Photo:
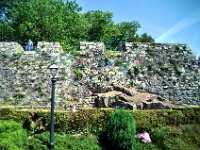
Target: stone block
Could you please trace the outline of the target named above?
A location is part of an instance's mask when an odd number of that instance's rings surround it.
[[[63,51],[63,49],[59,42],[38,42],[37,47],[37,51],[40,52],[55,53],[62,53]]]

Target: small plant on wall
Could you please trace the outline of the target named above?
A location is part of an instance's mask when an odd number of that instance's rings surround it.
[[[132,68],[134,72],[134,74],[137,74],[141,71],[142,67],[140,64],[134,64],[132,67]]]
[[[75,77],[75,79],[80,80],[82,79],[83,75],[83,71],[79,69],[78,69],[74,71]]]

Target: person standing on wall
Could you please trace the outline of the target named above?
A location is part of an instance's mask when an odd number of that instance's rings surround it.
[[[27,43],[26,44],[26,50],[29,51],[33,50],[33,42],[29,39]]]

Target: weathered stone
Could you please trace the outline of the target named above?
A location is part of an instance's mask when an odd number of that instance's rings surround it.
[[[143,102],[143,109],[169,109],[169,106],[166,106],[161,103],[161,102],[158,101],[146,102],[147,101]]]
[[[63,52],[62,45],[61,47],[60,43],[56,42],[38,42],[37,47],[37,51],[41,52],[54,53],[62,53]]]
[[[124,93],[130,96],[134,96],[135,94],[135,89],[133,88],[127,88],[121,85],[115,85],[114,83],[113,88],[114,86],[114,90],[123,92]]]
[[[127,109],[134,110],[136,109],[136,105],[133,103],[131,103],[117,99],[120,97],[111,97],[97,96],[95,99],[95,107],[102,108],[110,107],[113,108],[122,108]]]
[[[4,98],[10,99],[15,99],[15,96],[22,97],[19,104],[31,104],[38,105],[43,102],[39,99],[49,99],[50,94],[50,72],[48,68],[51,64],[56,63],[60,67],[58,71],[58,80],[56,86],[56,97],[59,105],[66,105],[66,101],[75,101],[78,102],[76,109],[84,106],[82,105],[93,105],[95,101],[87,102],[85,100],[89,101],[88,97],[92,97],[97,92],[103,93],[111,91],[114,89],[120,91],[125,94],[131,96],[135,96],[135,90],[142,90],[157,94],[160,100],[183,101],[183,103],[193,104],[197,104],[200,100],[199,94],[200,90],[200,69],[192,53],[185,48],[184,45],[178,44],[137,43],[127,43],[127,52],[120,51],[115,57],[110,58],[103,55],[103,47],[101,43],[80,43],[81,53],[88,50],[89,55],[79,56],[74,56],[63,54],[60,48],[56,49],[57,44],[47,43],[38,43],[38,50],[29,52],[14,52],[19,47],[14,43],[0,44],[0,100]],[[131,104],[122,97],[118,96],[104,101],[110,101],[108,106],[114,102]],[[77,69],[82,77],[80,80],[75,80],[75,73]],[[138,66],[138,72],[131,71],[133,64]],[[181,68],[181,73],[175,68]],[[183,51],[188,54],[184,56]],[[103,64],[99,63],[103,60]]]

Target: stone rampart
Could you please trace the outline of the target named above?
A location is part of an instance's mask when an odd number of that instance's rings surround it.
[[[57,102],[64,100],[67,96],[63,92],[64,88],[67,88],[68,83],[69,82],[65,80],[70,72],[70,63],[67,62],[70,56],[60,53],[62,52],[62,48],[59,43],[46,43],[42,46],[39,41],[37,51],[25,51],[19,44],[15,43],[9,43],[3,42],[5,43],[0,43],[0,97],[1,103],[4,103],[14,105],[30,105],[35,106],[33,105],[45,106],[49,105],[50,99],[50,75],[49,66],[54,63],[58,65],[60,69],[59,70],[58,78],[59,80],[57,84]],[[62,82],[59,81],[62,79]]]
[[[200,68],[197,63],[196,59],[187,45],[183,44],[140,43],[130,43],[126,44],[125,51],[124,50],[116,52],[111,56],[104,55],[104,46],[101,44],[87,43],[80,43],[80,51],[84,54],[79,56],[65,55],[59,43],[38,42],[37,51],[24,51],[22,47],[16,43],[5,43],[0,43],[0,102],[3,104],[8,104],[22,106],[33,106],[50,107],[50,72],[48,68],[52,64],[56,64],[59,66],[58,81],[56,85],[56,106],[59,106],[63,108],[75,107],[91,107],[95,105],[96,93],[107,92],[121,89],[127,93],[131,93],[127,89],[135,88],[139,91],[148,92],[157,95],[158,100],[167,101],[167,100],[181,102],[187,104],[196,104],[200,105]],[[95,55],[85,55],[85,51],[87,51]],[[123,85],[124,88],[115,88]]]

